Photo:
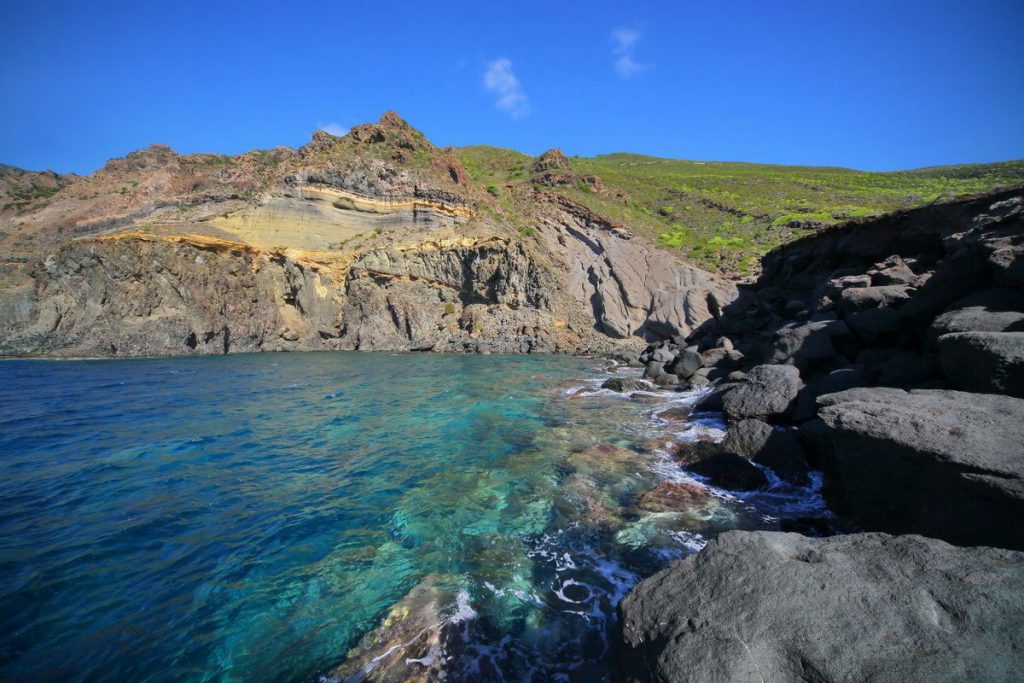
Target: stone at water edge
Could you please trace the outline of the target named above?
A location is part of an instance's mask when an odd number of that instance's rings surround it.
[[[602,383],[601,388],[619,392],[648,391],[653,390],[653,386],[644,381],[631,378],[611,378]]]
[[[744,458],[734,453],[724,452],[718,452],[711,456],[687,466],[686,470],[707,478],[715,486],[730,490],[747,491],[762,488],[768,485],[768,480],[763,472]]]
[[[798,369],[794,366],[782,365],[761,365],[753,368],[748,372],[745,380],[723,394],[722,403],[724,411],[731,419],[779,417],[787,411],[802,386]]]
[[[826,427],[829,448],[823,453],[826,491],[831,506],[843,509],[865,529],[897,533],[919,533],[962,545],[987,545],[1024,550],[1024,403],[1024,399],[998,395],[939,390],[903,390],[891,388],[860,388],[819,397],[819,415]]]
[[[873,533],[813,539],[790,533],[733,531],[721,535],[704,549],[638,584],[619,605],[621,650],[620,679],[634,683],[645,681],[871,681],[889,683],[1015,680],[1024,665],[1024,553],[990,548],[958,548],[934,539]]]
[[[724,450],[735,453],[771,469],[781,478],[798,485],[806,485],[809,481],[808,477],[809,467],[804,457],[802,446],[795,432],[790,429],[775,428],[762,421],[754,419],[746,419],[730,426],[722,445]]]

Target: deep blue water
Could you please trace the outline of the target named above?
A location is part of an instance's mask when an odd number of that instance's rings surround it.
[[[779,515],[819,508],[814,492],[778,487],[745,499],[720,492],[714,510],[691,514],[644,513],[633,506],[638,495],[666,478],[684,478],[661,450],[669,440],[719,434],[713,417],[670,427],[652,416],[666,404],[637,402],[577,388],[596,385],[605,371],[596,360],[559,357],[505,357],[332,353],[109,361],[12,361],[0,363],[0,680],[311,681],[327,675],[408,591],[426,578],[444,583],[457,598],[443,610],[464,620],[460,646],[448,665],[450,679],[551,680],[572,677],[598,681],[605,675],[615,602],[636,582],[728,527],[773,527]]]

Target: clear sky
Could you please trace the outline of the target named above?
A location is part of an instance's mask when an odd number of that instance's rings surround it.
[[[1024,0],[935,0],[928,2],[821,0],[796,1],[576,2],[279,2],[60,2],[0,0],[0,162],[32,169],[91,172],[110,158],[161,141],[181,152],[237,153],[253,148],[302,145],[316,128],[340,131],[394,109],[439,145],[493,144],[535,154],[553,146],[578,155],[628,151],[680,158],[845,166],[873,170],[1024,158]]]

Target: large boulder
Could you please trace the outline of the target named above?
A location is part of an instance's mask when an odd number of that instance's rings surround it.
[[[889,683],[1018,680],[1024,664],[1024,553],[992,548],[958,548],[934,539],[873,533],[814,539],[791,533],[729,531],[702,550],[638,584],[620,604],[621,678],[632,683],[650,681],[859,682]]]
[[[969,391],[988,393],[1002,393],[1024,398],[1024,332],[964,332],[942,335],[938,341],[942,370],[959,388]]]
[[[904,390],[888,388],[860,388],[819,397],[819,415],[826,425],[832,448],[825,468],[830,496],[865,529],[899,533],[919,533],[962,545],[990,545],[1024,550],[1024,426],[1024,400],[1003,396],[940,390]]]
[[[808,481],[808,467],[799,438],[794,430],[775,427],[757,419],[746,419],[730,426],[722,445],[724,450],[735,453],[771,469],[781,478],[796,484],[805,485]]]
[[[722,402],[724,411],[730,419],[737,420],[748,418],[768,418],[782,416],[789,408],[802,386],[798,368],[787,365],[761,365],[753,368],[747,373],[747,378],[723,395]]]
[[[704,366],[704,361],[702,355],[695,349],[691,348],[687,348],[681,351],[669,368],[670,372],[682,378],[690,378],[698,370]]]

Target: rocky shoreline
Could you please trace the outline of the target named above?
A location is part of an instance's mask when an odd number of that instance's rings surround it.
[[[761,278],[694,334],[657,343],[625,361],[643,369],[646,380],[668,388],[714,387],[695,408],[723,412],[729,427],[724,441],[681,449],[685,469],[730,488],[765,486],[760,465],[791,481],[800,481],[812,469],[821,469],[828,505],[853,533],[823,539],[778,532],[728,532],[697,554],[640,583],[620,605],[622,681],[738,680],[831,681],[1012,680],[1024,667],[1021,619],[1024,611],[1024,404],[1024,193],[1017,189],[999,195],[928,207],[828,232],[787,245],[767,256]],[[642,384],[609,380],[609,389],[633,391]]]

